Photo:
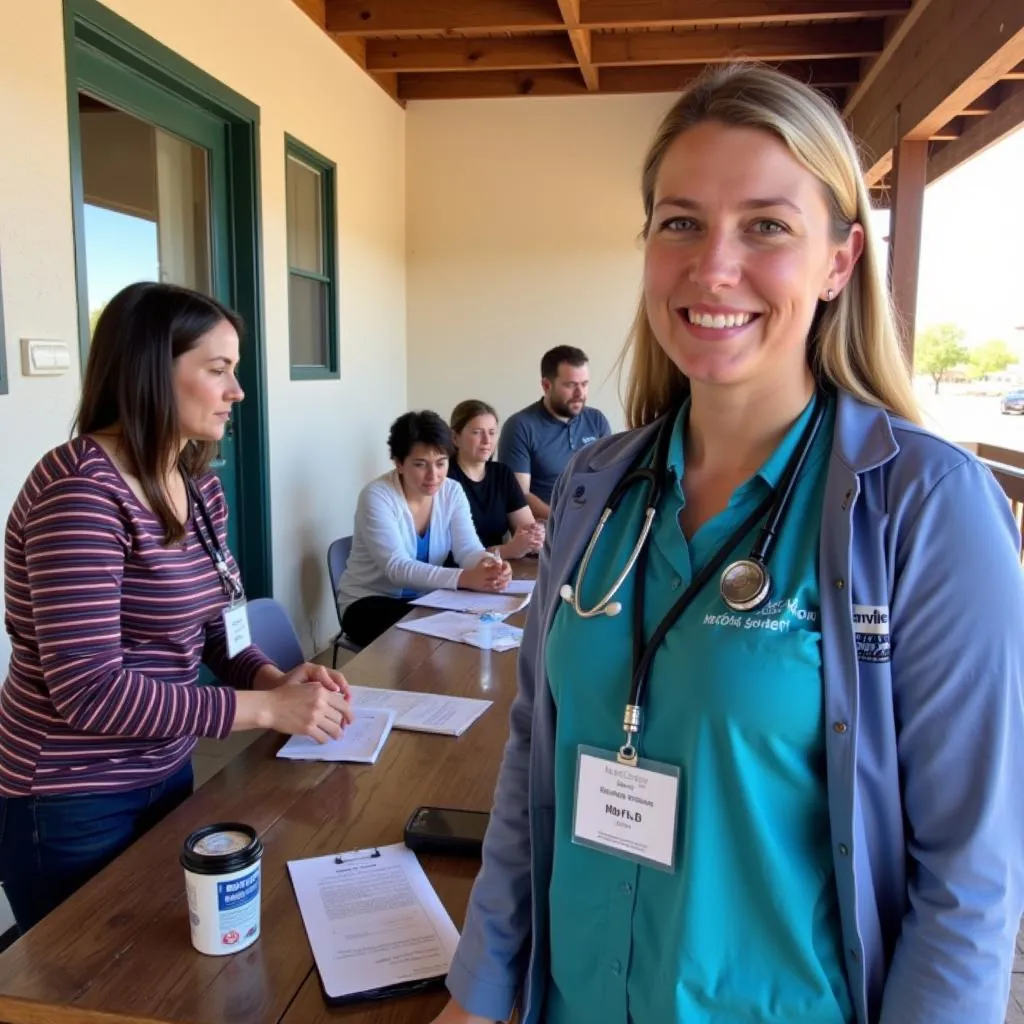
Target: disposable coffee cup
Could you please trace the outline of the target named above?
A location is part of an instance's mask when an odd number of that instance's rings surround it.
[[[214,956],[235,953],[253,944],[260,936],[261,880],[261,862],[263,846],[255,830],[247,824],[229,822],[209,825],[195,831],[186,838],[180,858],[185,874],[193,948],[201,953]]]

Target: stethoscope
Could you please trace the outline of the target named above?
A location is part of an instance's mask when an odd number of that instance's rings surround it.
[[[827,410],[826,396],[818,389],[811,417],[775,488],[725,540],[709,561],[698,571],[647,642],[643,643],[644,587],[638,585],[633,603],[633,667],[630,697],[623,720],[626,740],[617,757],[622,764],[636,764],[638,755],[632,738],[639,730],[643,698],[652,660],[666,634],[723,564],[740,540],[767,514],[767,518],[748,556],[728,563],[720,575],[719,588],[723,601],[733,612],[753,612],[764,606],[771,596],[773,583],[768,565],[791,502],[796,481],[812,447]],[[641,581],[645,575],[649,550],[647,542],[667,478],[672,474],[667,465],[670,442],[679,410],[666,416],[659,430],[653,464],[636,466],[613,488],[586,548],[573,586],[564,584],[559,595],[582,618],[620,614],[622,603],[613,600],[635,566]],[[603,597],[590,610],[582,607],[581,590],[589,563],[605,525],[618,508],[627,492],[638,483],[646,487],[647,497],[641,531],[625,565]]]

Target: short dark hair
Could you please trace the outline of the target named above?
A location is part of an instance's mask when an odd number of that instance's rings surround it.
[[[494,408],[486,402],[479,400],[465,400],[457,405],[451,414],[450,427],[454,433],[460,433],[468,424],[471,420],[483,415],[491,415],[497,422],[499,418]]]
[[[78,435],[104,430],[116,424],[120,430],[120,450],[130,471],[139,479],[148,503],[164,527],[165,545],[182,541],[186,532],[168,502],[163,485],[167,467],[181,448],[180,427],[173,387],[174,360],[195,347],[201,337],[226,320],[241,336],[244,324],[238,314],[201,292],[165,283],[137,282],[122,289],[107,303],[97,321],[91,341],[74,428]],[[206,472],[217,449],[216,443],[189,441],[177,461],[185,476],[195,478]]]
[[[585,352],[581,348],[565,345],[559,345],[549,350],[543,355],[540,366],[541,370],[541,375],[544,379],[553,380],[557,378],[560,365],[565,363],[575,368],[581,367],[587,364],[589,360]]]
[[[408,457],[415,444],[421,444],[444,453],[451,457],[453,453],[451,431],[447,423],[435,412],[428,410],[407,412],[394,421],[390,428],[388,439],[389,452],[392,458],[402,462]]]

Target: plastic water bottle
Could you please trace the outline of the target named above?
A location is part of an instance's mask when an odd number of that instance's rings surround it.
[[[479,616],[479,628],[478,633],[481,651],[481,668],[480,677],[482,686],[487,689],[491,682],[491,663],[494,640],[495,624],[499,619],[494,613],[486,612]]]

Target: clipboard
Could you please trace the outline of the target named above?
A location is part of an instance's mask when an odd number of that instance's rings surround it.
[[[335,1007],[428,991],[442,987],[458,942],[458,932],[414,854],[402,843],[288,862],[288,869],[317,968],[321,991],[326,1005]]]

